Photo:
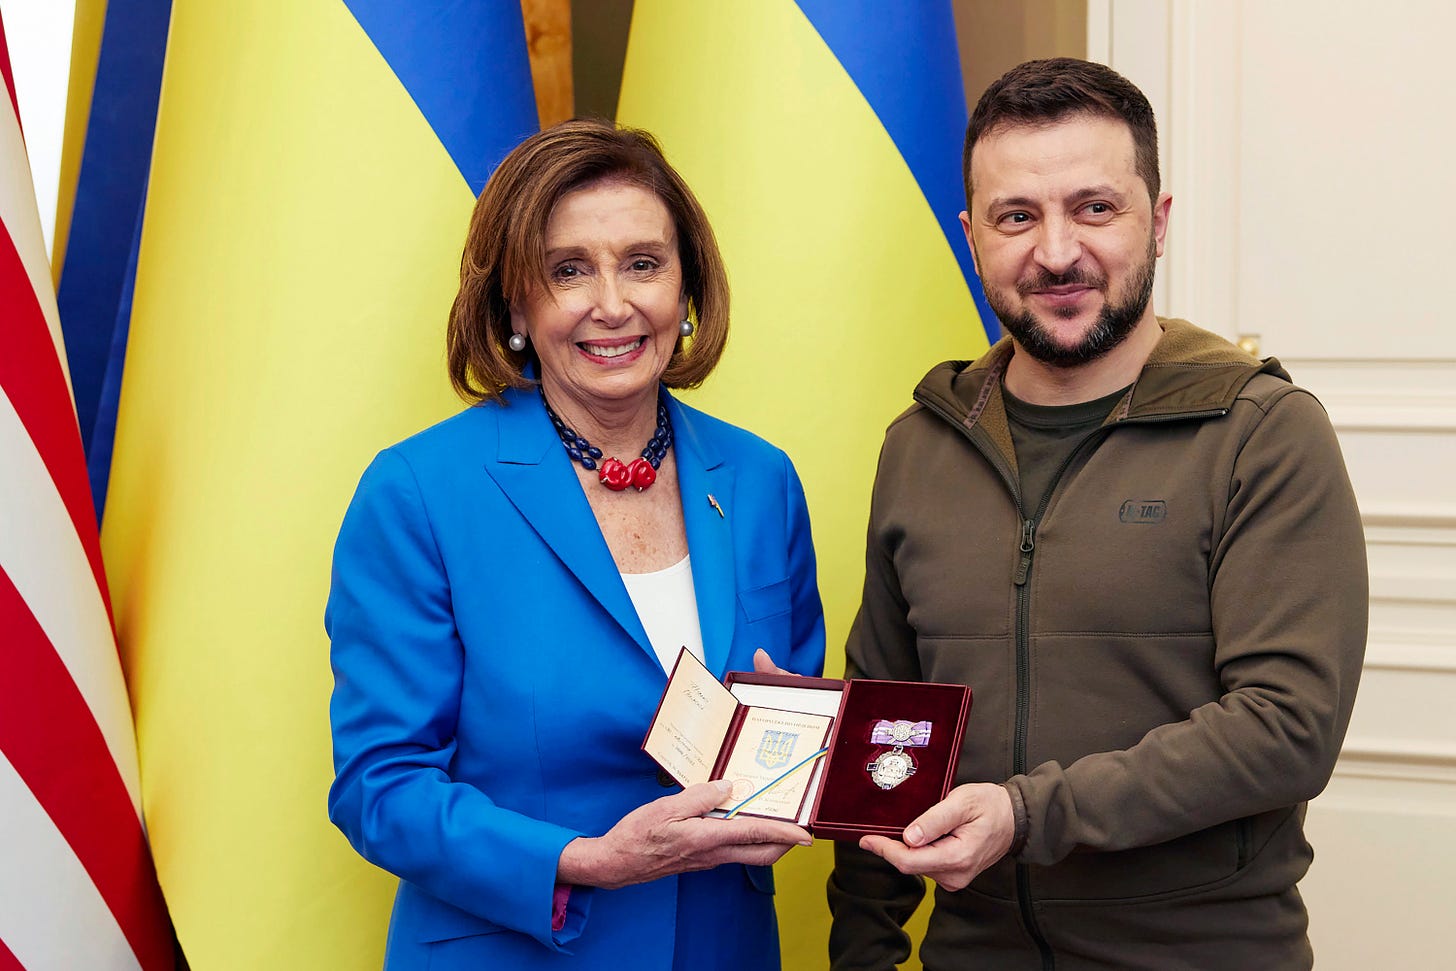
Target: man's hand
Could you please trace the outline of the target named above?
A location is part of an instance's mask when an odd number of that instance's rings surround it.
[[[881,836],[866,836],[860,839],[860,847],[881,857],[904,873],[928,876],[943,888],[952,891],[963,889],[980,873],[1001,858],[1011,848],[1015,827],[1011,797],[1001,785],[984,783],[963,785],[952,790],[945,800],[930,808],[904,830],[904,842]]]

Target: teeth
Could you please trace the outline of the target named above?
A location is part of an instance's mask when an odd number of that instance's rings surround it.
[[[632,343],[608,347],[597,346],[589,344],[579,344],[588,354],[603,358],[613,358],[634,351],[642,346],[645,341],[645,337],[641,337]]]

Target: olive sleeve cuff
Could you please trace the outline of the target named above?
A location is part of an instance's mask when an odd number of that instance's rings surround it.
[[[1015,858],[1025,848],[1029,833],[1029,819],[1023,797],[1018,787],[1010,783],[1004,783],[1003,786],[1008,793],[1012,804],[1014,825],[1013,837],[1011,845],[1007,851],[1006,856]]]

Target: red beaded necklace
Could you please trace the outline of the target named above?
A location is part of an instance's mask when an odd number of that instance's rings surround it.
[[[641,452],[641,457],[625,464],[613,456],[602,460],[602,452],[564,423],[553,410],[545,396],[544,389],[540,389],[541,398],[549,417],[569,456],[587,470],[597,472],[599,481],[606,487],[614,491],[623,491],[630,485],[640,492],[648,488],[656,481],[658,467],[672,444],[673,436],[664,393],[659,395],[655,433]]]

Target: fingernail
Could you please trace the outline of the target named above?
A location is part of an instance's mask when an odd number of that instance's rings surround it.
[[[918,846],[923,842],[923,830],[917,825],[913,824],[906,829],[905,834],[907,844],[911,845]]]
[[[813,842],[812,838],[798,841],[797,845],[804,846],[812,846]]]
[[[725,779],[720,779],[718,780],[714,780],[713,784],[720,793],[725,795],[731,792],[733,787],[731,782]]]

